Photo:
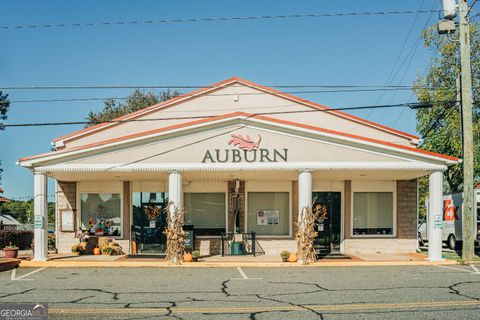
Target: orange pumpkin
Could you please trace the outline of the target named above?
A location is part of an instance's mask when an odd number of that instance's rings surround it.
[[[184,262],[192,262],[193,258],[191,253],[187,252],[185,252],[184,255]]]
[[[297,262],[297,255],[295,253],[291,253],[288,259],[288,262]]]
[[[97,247],[93,249],[93,254],[96,255],[100,255],[101,254],[101,250]]]

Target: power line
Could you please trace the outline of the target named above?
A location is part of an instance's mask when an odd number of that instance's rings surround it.
[[[44,24],[26,25],[20,25],[0,26],[0,30],[38,29],[53,28],[84,27],[99,27],[121,25],[140,25],[172,23],[184,23],[207,22],[232,21],[264,20],[283,19],[316,18],[340,17],[359,16],[379,16],[392,15],[415,14],[424,14],[431,13],[431,10],[421,10],[417,11],[388,11],[366,12],[325,13],[298,14],[288,15],[273,15],[251,16],[229,17],[216,17],[194,18],[189,18],[149,20],[111,21],[99,22],[77,23]],[[432,12],[439,12],[438,9]]]
[[[5,124],[4,127],[26,127],[47,126],[70,125],[92,124],[107,123],[143,122],[173,120],[189,120],[211,118],[216,117],[220,115],[204,115],[202,116],[174,117],[160,118],[136,119],[119,120],[101,121],[85,121],[63,122],[54,122],[30,123]],[[357,110],[377,108],[391,108],[408,107],[414,109],[432,107],[428,104],[403,103],[401,104],[381,105],[361,106],[345,107],[341,108],[321,109],[294,111],[259,112],[252,115],[267,115],[286,114],[299,113],[322,112],[342,111],[349,110]],[[456,101],[446,101],[443,103],[451,103]]]
[[[0,87],[0,90],[60,90],[89,89],[195,89],[224,88],[227,86],[221,85],[61,85],[31,86],[25,85],[27,86],[8,86]],[[279,88],[322,88],[329,89],[334,88],[345,89],[368,88],[400,88],[410,89],[414,88],[410,85],[342,85],[287,85],[266,85],[266,87]],[[232,85],[231,87],[244,87],[244,85]],[[433,86],[432,89],[436,89]]]
[[[9,103],[38,103],[61,102],[68,102],[91,101],[102,101],[110,99],[119,100],[127,100],[130,98],[127,96],[125,97],[100,97],[78,98],[49,99],[42,99],[20,100],[13,100]],[[384,88],[380,89],[351,89],[329,90],[314,90],[292,91],[284,91],[281,93],[292,94],[309,94],[332,93],[344,93],[367,92],[383,91],[404,90],[412,90],[412,88]],[[213,94],[209,94],[209,96],[242,96],[263,95],[272,94],[268,92],[248,92],[246,93],[235,93]],[[196,94],[182,94],[183,97],[192,96]],[[430,89],[433,90],[441,90],[439,89]]]
[[[389,74],[385,83],[385,85],[390,85],[393,80],[392,78],[391,78],[398,64],[410,37],[412,33],[419,15],[418,12],[415,16],[413,23],[411,25],[407,35],[403,43],[399,52],[392,68]],[[379,104],[384,95],[384,92],[382,92],[375,103]],[[422,1],[419,7],[419,11],[421,9],[423,5],[425,0],[422,0]],[[367,117],[367,119],[370,115],[370,113]]]
[[[399,75],[400,71],[404,65],[410,55],[410,58],[399,81],[399,83],[403,81],[408,71],[417,51],[419,46],[421,42],[421,38],[419,37],[418,37],[405,57],[401,64],[397,70],[397,71],[393,76],[390,83],[388,84],[392,84],[394,80]],[[432,12],[428,17],[424,24],[423,29],[425,29],[428,25],[433,15]],[[394,90],[393,94],[388,102],[388,103],[392,103],[398,91]],[[385,115],[386,114],[386,110],[384,110],[380,117],[377,121],[381,121]],[[432,7],[432,11],[434,9],[437,4],[438,3],[434,3]]]

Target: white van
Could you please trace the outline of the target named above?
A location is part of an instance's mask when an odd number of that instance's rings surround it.
[[[449,248],[453,250],[461,247],[462,236],[463,198],[463,193],[454,193],[454,194],[443,195],[443,224],[442,241],[447,244]],[[478,244],[480,237],[480,185],[477,185],[474,189],[474,202],[476,214],[475,244]],[[421,246],[428,241],[428,197],[426,200],[427,215],[426,213],[427,221],[420,224],[418,230],[418,237],[420,246]]]

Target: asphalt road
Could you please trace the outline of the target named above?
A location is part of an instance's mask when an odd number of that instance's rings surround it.
[[[50,319],[157,319],[162,318],[191,319],[398,319],[480,319],[480,272],[476,272],[480,266],[456,266],[392,267],[301,267],[279,268],[76,268],[18,269],[14,275],[12,271],[0,272],[0,302],[48,302]]]

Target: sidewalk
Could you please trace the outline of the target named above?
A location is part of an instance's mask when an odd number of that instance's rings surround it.
[[[282,263],[279,256],[230,256],[224,257],[218,256],[214,256],[202,258],[197,262],[184,263],[181,265],[171,265],[163,258],[130,258],[126,256],[83,256],[61,255],[58,254],[49,256],[49,260],[44,262],[38,261],[23,260],[19,267],[185,267],[189,268],[248,267],[314,267],[369,266],[418,266],[458,264],[458,262],[448,259],[438,262],[434,262],[428,261],[424,255],[418,254],[399,254],[393,255],[365,254],[354,256],[344,256],[333,259],[329,258],[321,259],[309,265],[303,265],[299,263]]]

